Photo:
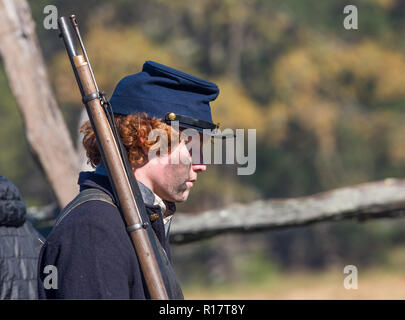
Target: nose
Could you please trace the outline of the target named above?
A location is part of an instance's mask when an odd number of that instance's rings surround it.
[[[199,173],[197,172],[202,172],[206,171],[206,165],[202,164],[192,164],[192,168],[194,172]]]

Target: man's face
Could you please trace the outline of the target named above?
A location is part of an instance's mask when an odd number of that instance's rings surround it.
[[[197,179],[197,174],[206,170],[206,165],[201,164],[201,161],[194,161],[197,163],[193,163],[192,150],[199,150],[201,156],[202,145],[198,139],[191,139],[191,138],[186,141],[183,140],[173,148],[169,154],[158,156],[152,159],[147,163],[149,176],[153,191],[160,197],[165,200],[176,202],[182,202],[187,200],[190,190]],[[197,148],[191,146],[195,143],[198,144]]]

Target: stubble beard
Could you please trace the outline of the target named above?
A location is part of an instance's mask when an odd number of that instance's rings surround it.
[[[184,197],[184,193],[187,191],[188,187],[186,183],[186,182],[183,183],[177,186],[176,190],[174,191],[176,191],[176,195],[177,195],[181,198],[183,199]],[[182,200],[184,201],[187,199]]]

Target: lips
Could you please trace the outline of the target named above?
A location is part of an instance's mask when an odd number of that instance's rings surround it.
[[[191,188],[196,180],[188,180],[187,182],[186,180],[186,184],[190,186]]]

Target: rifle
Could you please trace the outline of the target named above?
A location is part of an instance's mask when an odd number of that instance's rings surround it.
[[[125,148],[122,143],[115,124],[113,110],[105,96],[104,92],[99,91],[79,30],[76,17],[72,14],[69,19],[79,41],[83,56],[77,53],[66,18],[61,16],[58,20],[60,35],[64,42],[87,113],[96,137],[103,163],[106,168],[110,182],[113,188],[118,207],[122,213],[142,270],[151,299],[168,299],[167,288],[162,275],[162,263],[152,229],[148,223],[148,217],[139,187],[130,165]]]

